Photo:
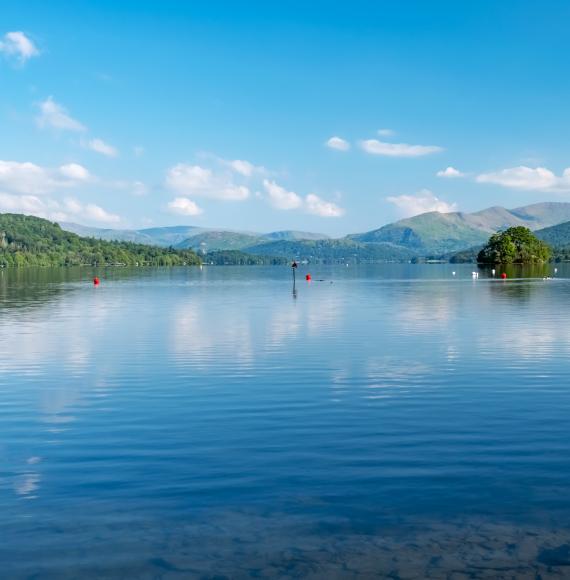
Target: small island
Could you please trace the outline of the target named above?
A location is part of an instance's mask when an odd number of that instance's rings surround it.
[[[516,226],[492,235],[487,243],[478,254],[477,261],[484,264],[531,264],[547,262],[552,257],[552,252],[549,246],[534,235],[530,229],[522,226]]]

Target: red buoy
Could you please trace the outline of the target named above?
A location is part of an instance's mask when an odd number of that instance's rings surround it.
[[[100,279],[98,277],[94,277],[93,282],[94,285],[97,286],[100,284]]]
[[[309,272],[305,277],[306,281],[311,281],[311,275]]]
[[[501,276],[502,279],[506,279],[507,278],[507,274],[506,273],[502,273]]]

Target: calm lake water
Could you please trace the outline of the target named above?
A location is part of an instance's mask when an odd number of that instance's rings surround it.
[[[91,285],[94,270],[0,270],[0,578],[243,578],[254,577],[529,578],[568,577],[570,569],[570,268],[562,264],[555,280],[542,280],[542,269],[526,279],[471,279],[472,265],[383,265],[311,268],[312,284],[302,279],[307,269],[300,267],[294,294],[288,267],[100,270],[101,287]]]

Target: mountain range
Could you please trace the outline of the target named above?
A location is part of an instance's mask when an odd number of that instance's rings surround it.
[[[108,240],[120,240],[181,249],[192,249],[205,253],[218,250],[241,250],[251,254],[326,261],[341,261],[347,259],[378,261],[393,260],[406,260],[416,256],[437,256],[446,255],[484,244],[492,233],[513,226],[524,226],[534,230],[540,230],[570,221],[570,203],[560,202],[545,202],[511,209],[495,206],[474,213],[455,212],[449,213],[429,212],[395,222],[367,232],[348,235],[343,238],[331,239],[325,235],[291,230],[267,233],[259,233],[209,229],[192,226],[181,226],[128,230],[97,229],[70,223],[60,223],[62,228],[80,235]],[[570,226],[562,231],[556,230],[547,234],[556,238],[558,245],[570,245]]]

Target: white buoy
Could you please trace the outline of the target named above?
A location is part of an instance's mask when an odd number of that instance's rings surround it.
[[[494,269],[492,269],[492,275],[495,276],[496,272],[496,270]]]
[[[454,270],[452,273],[452,276],[455,276],[456,274],[456,273]]]
[[[557,273],[558,271],[558,270],[556,267],[554,270],[555,275]]]
[[[472,272],[472,277],[473,279],[477,279],[478,277],[478,272],[474,272],[476,271]]]

